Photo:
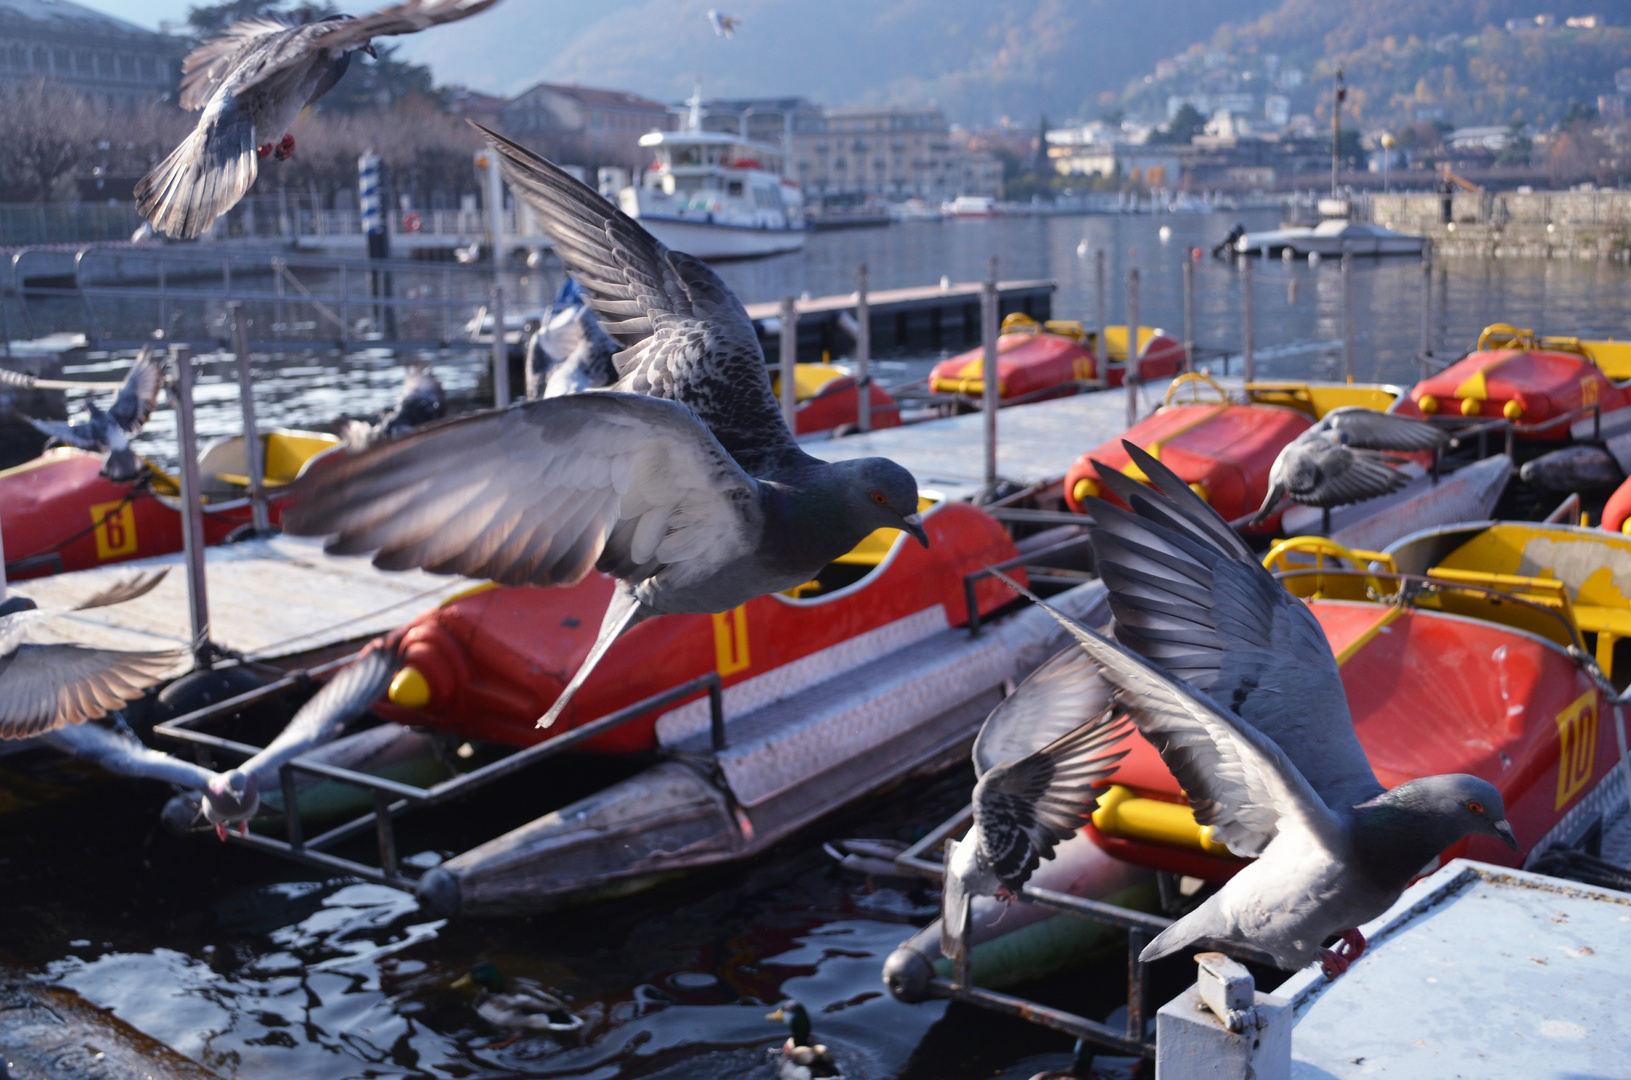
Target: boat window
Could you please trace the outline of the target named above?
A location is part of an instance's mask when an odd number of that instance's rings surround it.
[[[738,197],[744,195],[744,186],[742,182],[737,180],[733,180],[728,182],[727,190],[729,195]]]
[[[693,175],[680,175],[671,177],[673,186],[671,190],[681,192],[692,192],[700,190],[704,187],[705,177]]]
[[[673,166],[694,166],[702,164],[700,148],[695,146],[678,147],[670,156],[670,160]]]

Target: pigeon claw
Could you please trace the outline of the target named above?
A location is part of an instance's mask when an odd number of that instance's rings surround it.
[[[271,142],[257,147],[256,153],[258,158],[263,159],[273,153],[274,146]]]
[[[273,154],[274,158],[279,161],[286,160],[294,154],[297,143],[291,134],[285,134],[277,144]]]
[[[216,823],[215,827],[215,831],[218,838],[222,843],[227,843],[228,831],[226,823]]]
[[[1321,950],[1321,970],[1328,979],[1333,979],[1347,972],[1352,963],[1358,959],[1366,950],[1368,944],[1359,930],[1351,929],[1341,932],[1341,940],[1335,950]]]

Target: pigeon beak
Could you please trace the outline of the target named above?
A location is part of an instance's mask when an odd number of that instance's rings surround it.
[[[378,56],[377,52],[371,41],[364,45],[361,50],[371,57],[377,60]]]
[[[779,1008],[765,1016],[766,1021],[780,1022],[784,1021],[784,1011]]]
[[[921,545],[926,549],[930,546],[928,536],[922,524],[922,512],[915,512],[902,518],[907,531],[918,540]]]
[[[1519,850],[1519,844],[1510,825],[1504,818],[1493,823],[1493,827],[1496,833],[1505,844],[1515,852]]]

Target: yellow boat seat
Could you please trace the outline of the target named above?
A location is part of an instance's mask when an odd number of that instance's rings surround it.
[[[1252,402],[1293,408],[1318,420],[1335,409],[1350,406],[1359,406],[1383,412],[1398,398],[1398,388],[1376,384],[1330,385],[1311,385],[1304,382],[1282,381],[1249,382],[1245,387],[1246,396]]]
[[[1433,602],[1423,598],[1416,603],[1423,607],[1435,606],[1444,611],[1510,626],[1545,638],[1566,647],[1574,644],[1581,628],[1565,582],[1556,579],[1531,577],[1486,571],[1437,566],[1428,569],[1427,577],[1449,584],[1468,584],[1509,594],[1530,604],[1556,613],[1557,618],[1549,618],[1526,606],[1517,606],[1480,592],[1447,590],[1440,592]]]
[[[795,390],[796,400],[800,402],[806,401],[814,397],[830,382],[852,374],[847,368],[827,363],[813,364],[799,363],[795,365]],[[780,384],[778,375],[772,378],[773,395],[780,400]]]

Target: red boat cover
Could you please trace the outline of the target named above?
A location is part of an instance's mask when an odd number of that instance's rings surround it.
[[[1475,352],[1445,370],[1415,385],[1397,411],[1417,417],[1427,414],[1511,419],[1528,428],[1558,419],[1553,428],[1527,433],[1532,437],[1555,439],[1569,437],[1561,417],[1596,404],[1605,412],[1631,405],[1631,393],[1612,383],[1590,359],[1569,353],[1502,349]]]

